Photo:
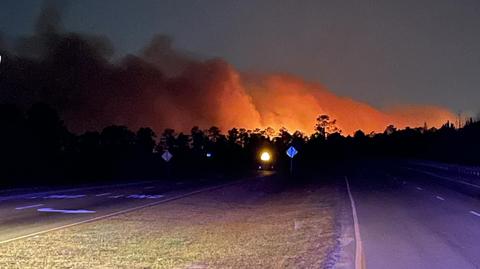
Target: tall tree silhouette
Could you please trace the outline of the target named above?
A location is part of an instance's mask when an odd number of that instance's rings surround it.
[[[52,156],[60,152],[68,132],[56,111],[49,106],[45,104],[38,103],[33,105],[27,112],[27,121],[26,119],[27,126],[30,136],[30,149],[32,154],[37,155],[43,155]]]
[[[324,114],[317,117],[316,122],[315,129],[317,136],[323,138],[327,138],[328,135],[335,133],[340,133],[341,131],[336,125],[336,120],[331,118],[327,115]]]
[[[137,150],[141,155],[147,155],[152,153],[154,149],[156,144],[155,140],[156,136],[155,132],[150,128],[146,127],[148,128],[140,128],[137,132],[135,138],[135,142]]]

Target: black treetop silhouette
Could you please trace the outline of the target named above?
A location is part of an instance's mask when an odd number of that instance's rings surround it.
[[[480,122],[469,119],[462,128],[455,128],[453,124],[446,122],[440,129],[424,127],[399,130],[392,126],[387,126],[383,133],[364,134],[360,129],[352,136],[344,136],[335,124],[335,120],[326,115],[318,115],[316,126],[312,126],[316,132],[309,137],[298,131],[291,133],[284,128],[276,132],[272,128],[250,130],[233,128],[224,133],[218,128],[214,126],[204,130],[194,125],[189,133],[176,132],[172,129],[165,129],[159,136],[149,127],[141,128],[135,132],[124,126],[109,125],[100,131],[90,131],[79,135],[71,132],[67,129],[55,110],[45,104],[35,104],[25,112],[13,105],[0,104],[0,160],[3,167],[0,172],[1,186],[22,185],[37,185],[57,183],[70,184],[77,182],[158,178],[204,177],[210,175],[229,175],[247,173],[258,166],[259,150],[264,149],[270,150],[274,156],[273,165],[280,172],[287,169],[289,160],[285,153],[286,149],[293,145],[300,152],[294,159],[301,171],[307,172],[347,161],[373,159],[427,159],[458,163],[480,164],[480,144],[477,140],[480,136]],[[174,156],[168,164],[160,156],[166,149]]]

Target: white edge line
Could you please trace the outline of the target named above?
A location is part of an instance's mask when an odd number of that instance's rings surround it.
[[[454,183],[461,184],[478,189],[480,189],[480,186],[466,182],[462,180],[454,180],[450,178],[433,173],[421,170],[420,169],[408,168],[410,170],[429,175],[435,177],[443,179]]]
[[[88,195],[82,194],[77,195],[73,195],[55,194],[51,194],[53,195],[48,195],[41,198],[46,199],[74,199],[83,198],[87,196]]]
[[[349,197],[350,199],[352,211],[354,225],[355,237],[355,269],[361,269],[363,264],[363,258],[362,254],[363,252],[361,239],[360,232],[358,217],[355,204],[350,188],[347,176],[345,176],[345,180]]]
[[[15,208],[16,210],[20,210],[32,208],[39,207],[43,206],[45,204],[34,204],[36,205],[32,205],[20,207]]]
[[[14,195],[4,196],[0,196],[0,201],[3,201],[15,199],[21,199],[26,197],[35,196],[41,196],[60,193],[64,193],[80,191],[92,190],[104,188],[114,188],[132,186],[145,184],[159,182],[154,180],[149,180],[151,181],[144,181],[125,183],[107,185],[91,186],[72,188],[53,190],[40,192],[28,193]]]
[[[209,187],[194,191],[166,199],[131,208],[115,212],[85,220],[65,225],[45,230],[13,238],[2,241],[0,241],[0,245],[3,244],[43,234],[79,225],[104,219],[118,215],[157,205],[163,203],[164,203],[183,198],[203,192],[209,191],[240,183],[242,180],[232,182],[223,184]]]
[[[92,210],[79,209],[73,210],[63,209],[45,208],[41,208],[37,209],[38,212],[55,213],[74,214],[93,214],[97,212]]]
[[[480,213],[477,212],[472,210],[471,212],[470,210],[470,213],[478,217],[480,217]]]
[[[436,198],[443,201],[446,199],[442,197],[437,195]]]
[[[103,193],[95,195],[97,197],[99,197],[109,195],[112,193],[108,192],[107,193]]]

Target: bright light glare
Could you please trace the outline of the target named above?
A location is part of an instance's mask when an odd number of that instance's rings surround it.
[[[270,153],[266,152],[262,152],[261,156],[260,157],[261,160],[266,162],[270,160],[271,158]]]

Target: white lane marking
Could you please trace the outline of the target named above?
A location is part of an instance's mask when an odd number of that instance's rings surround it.
[[[148,190],[149,189],[153,189],[156,187],[154,186],[147,186],[149,187],[144,187],[144,189]]]
[[[158,205],[164,203],[180,199],[197,194],[218,189],[240,183],[249,179],[245,179],[241,180],[238,180],[234,182],[208,187],[187,193],[162,200],[149,203],[139,206],[127,209],[122,210],[104,215],[95,217],[85,220],[53,228],[13,238],[2,241],[0,241],[0,245],[3,244],[43,234],[59,230],[76,226],[83,224],[92,222],[104,219],[118,215],[122,214],[127,213],[141,209]]]
[[[163,197],[165,195],[145,195],[133,194],[135,195],[131,195],[127,196],[127,198],[142,199],[158,199]]]
[[[422,191],[423,191],[423,188],[419,187],[416,187],[417,190]]]
[[[14,195],[8,196],[4,196],[0,197],[0,201],[16,199],[28,197],[34,195],[40,196],[52,194],[57,193],[63,193],[68,192],[81,191],[99,189],[105,189],[115,187],[115,188],[122,187],[139,185],[146,184],[152,184],[157,182],[159,181],[152,180],[151,181],[147,181],[135,182],[120,184],[105,185],[95,186],[86,187],[74,188],[59,190],[46,191],[33,193]],[[7,189],[3,192],[8,191]]]
[[[50,195],[42,197],[45,199],[73,199],[85,197],[87,195],[82,194],[80,195]]]
[[[478,185],[472,184],[458,179],[454,180],[450,178],[433,173],[417,169],[409,168],[408,169],[421,173],[422,173],[435,177],[450,181],[450,182],[463,184],[464,185],[478,189],[480,189],[480,186]]]
[[[350,188],[347,176],[345,176],[345,180],[349,197],[351,202],[352,213],[353,217],[355,234],[355,269],[359,269],[363,268],[363,252],[360,231],[358,218],[355,204]]]
[[[440,196],[436,196],[437,199],[444,201],[446,199]]]
[[[125,196],[123,195],[117,195],[113,196],[109,196],[109,198],[116,198],[114,199],[119,198]]]
[[[470,210],[470,213],[478,217],[480,217],[480,213],[477,212],[472,210],[471,212]]]
[[[74,214],[89,214],[96,213],[96,211],[90,210],[79,209],[77,210],[56,209],[50,208],[39,208],[41,209],[37,209],[37,211],[42,212],[55,213]]]
[[[16,210],[20,210],[32,208],[39,207],[43,206],[45,204],[34,204],[36,205],[32,205],[20,207],[15,208]]]
[[[97,197],[106,196],[112,194],[109,192],[107,193],[103,193],[95,195]]]

